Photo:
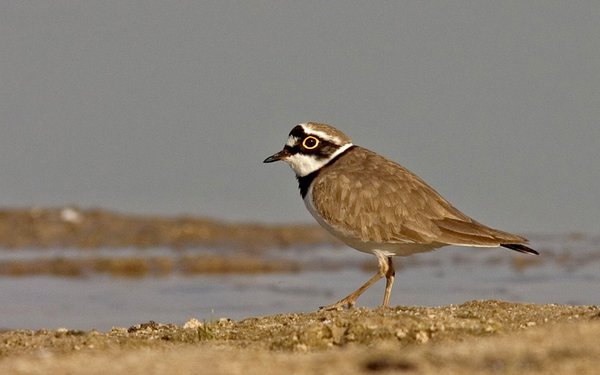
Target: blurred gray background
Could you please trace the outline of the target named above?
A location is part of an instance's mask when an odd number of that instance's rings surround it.
[[[124,212],[213,216],[222,219],[271,223],[312,221],[298,194],[293,174],[284,164],[263,165],[261,160],[281,148],[294,124],[311,120],[331,123],[350,135],[355,143],[371,148],[416,172],[464,212],[487,224],[519,232],[600,232],[600,7],[596,1],[390,1],[386,2],[310,1],[15,1],[0,2],[0,206],[97,206]]]

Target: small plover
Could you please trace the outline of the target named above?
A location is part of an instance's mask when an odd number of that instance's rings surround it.
[[[402,166],[367,149],[353,144],[350,138],[336,128],[326,124],[309,122],[295,126],[291,131],[283,149],[263,161],[267,163],[283,160],[290,165],[296,175],[301,195],[307,208],[319,224],[344,243],[360,251],[374,254],[378,261],[378,272],[358,289],[336,303],[321,308],[329,311],[353,306],[360,295],[380,278],[386,278],[383,306],[388,307],[395,274],[392,257],[430,251],[443,246],[452,245],[474,247],[503,247],[523,253],[538,254],[538,252],[525,245],[528,241],[523,237],[488,227],[474,220],[457,209],[420,178]]]

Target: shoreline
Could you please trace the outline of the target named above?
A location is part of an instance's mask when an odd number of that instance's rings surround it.
[[[193,319],[182,325],[147,322],[127,328],[114,328],[108,332],[88,331],[74,331],[67,329],[30,331],[26,330],[0,332],[0,372],[38,374],[60,371],[72,373],[120,373],[134,374],[172,372],[208,372],[217,374],[236,373],[276,373],[286,369],[299,374],[322,372],[337,374],[360,374],[384,371],[409,371],[419,373],[517,373],[529,374],[576,371],[580,374],[593,374],[600,364],[600,348],[595,344],[600,331],[600,306],[541,305],[485,300],[438,307],[422,307],[400,306],[388,309],[374,309],[360,308],[342,311],[287,314],[250,318],[234,321],[224,318],[209,322],[200,322]]]
[[[398,306],[388,309],[359,308],[341,311],[257,316],[234,321],[224,318],[207,321],[191,320],[182,325],[165,322],[145,321],[130,327],[116,327],[110,330],[74,330],[68,327],[51,330],[0,330],[0,373],[33,374],[61,373],[86,374],[210,373],[215,374],[362,374],[400,372],[424,374],[535,374],[560,373],[595,374],[600,366],[600,347],[595,343],[600,335],[600,306],[514,303],[494,300],[480,300],[436,307]],[[269,249],[310,249],[319,246],[339,247],[339,243],[315,225],[293,225],[228,224],[204,218],[124,215],[103,210],[67,208],[0,209],[0,246],[9,257],[0,261],[0,275],[25,278],[31,275],[81,278],[107,275],[118,278],[159,278],[168,275],[294,273],[314,269],[337,269],[342,266],[372,271],[372,259],[351,263],[337,258],[313,260],[290,252],[271,258]],[[443,258],[449,266],[510,267],[517,275],[536,267],[558,267],[563,270],[576,269],[597,261],[600,256],[596,250],[600,237],[574,234],[557,237],[557,241],[543,241],[543,258],[508,257],[504,254],[482,253],[475,257],[449,253],[430,264],[414,257],[397,262],[400,268],[436,267]],[[78,254],[53,254],[51,249],[71,249]],[[19,258],[19,248],[34,252],[32,257]],[[119,255],[120,249],[144,250],[140,253]],[[231,249],[224,252],[205,252],[206,249]],[[98,316],[98,307],[87,314]],[[158,248],[166,252],[147,251]]]
[[[341,243],[316,224],[288,224],[272,225],[257,223],[231,223],[214,219],[187,215],[173,216],[125,214],[98,208],[85,209],[74,207],[43,208],[39,207],[25,208],[0,208],[0,248],[9,249],[22,249],[73,248],[84,249],[132,247],[140,249],[162,247],[178,250],[190,248],[233,248],[249,252],[259,252],[267,248],[309,247],[324,245],[340,246]]]

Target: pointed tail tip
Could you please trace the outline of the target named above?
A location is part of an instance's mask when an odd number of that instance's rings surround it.
[[[539,255],[539,253],[535,250],[524,245],[520,244],[501,244],[501,246],[509,249],[523,253]]]

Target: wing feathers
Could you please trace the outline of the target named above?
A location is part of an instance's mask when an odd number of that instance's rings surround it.
[[[350,233],[361,241],[383,242],[387,243],[452,244],[479,246],[498,246],[503,245],[517,251],[527,251],[517,244],[527,243],[524,238],[487,227],[473,220],[454,207],[421,179],[403,167],[372,152],[359,146],[356,146],[340,156],[336,162],[326,166],[313,182],[312,191],[313,202],[325,221],[335,229],[345,233]]]

